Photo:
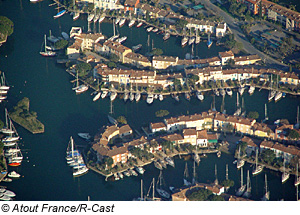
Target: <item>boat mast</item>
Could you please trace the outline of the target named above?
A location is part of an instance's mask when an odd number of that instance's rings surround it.
[[[296,121],[298,126],[299,126],[299,106],[297,106],[297,117]]]
[[[228,173],[228,164],[226,164],[226,180],[229,180]]]
[[[247,192],[250,193],[251,191],[250,178],[249,174],[249,170],[248,169],[247,176]]]
[[[239,107],[239,93],[237,91],[237,101],[236,106],[237,104],[237,110]]]
[[[45,53],[46,51],[46,33],[44,36],[45,48]]]
[[[215,185],[218,185],[217,172],[217,165],[215,163]]]
[[[143,202],[143,180],[141,178],[141,199]]]
[[[267,104],[265,102],[265,120],[267,121],[268,120],[267,111]]]
[[[193,173],[193,184],[196,184],[197,180],[196,179],[197,177],[196,172],[196,168],[195,163],[196,163],[194,160]]]
[[[257,171],[258,159],[258,149],[256,149],[256,169]]]
[[[154,202],[155,196],[155,178],[153,178],[153,191],[152,195],[153,193],[152,198]]]
[[[241,167],[241,188],[243,185],[243,167]]]
[[[71,147],[72,157],[73,159],[74,153],[74,145],[72,135],[70,138],[71,143]]]

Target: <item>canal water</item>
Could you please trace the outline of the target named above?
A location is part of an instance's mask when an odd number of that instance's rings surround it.
[[[45,33],[49,36],[49,30],[53,30],[51,34],[59,36],[62,31],[69,32],[72,26],[80,26],[86,30],[87,26],[86,17],[73,22],[69,14],[54,20],[52,16],[56,14],[54,7],[47,6],[52,2],[47,0],[36,4],[30,4],[28,0],[0,1],[0,15],[6,16],[14,22],[14,32],[0,49],[0,70],[4,72],[8,82],[12,87],[8,95],[8,101],[0,104],[0,114],[3,121],[5,106],[9,109],[24,97],[28,97],[30,101],[30,108],[38,113],[38,119],[45,124],[45,133],[33,135],[19,126],[15,126],[22,138],[21,147],[25,159],[21,167],[8,169],[18,171],[22,177],[4,185],[17,194],[16,200],[87,200],[88,195],[93,200],[130,200],[140,195],[140,179],[144,179],[144,193],[147,192],[153,177],[157,179],[159,172],[152,164],[145,167],[146,171],[143,176],[126,178],[117,182],[107,181],[101,176],[91,171],[78,178],[73,178],[71,170],[65,162],[65,153],[70,136],[74,137],[76,144],[83,145],[87,143],[77,137],[77,132],[88,132],[93,135],[97,132],[99,128],[108,123],[107,116],[110,110],[110,103],[108,99],[100,100],[93,102],[89,92],[77,96],[72,90],[71,77],[67,74],[62,66],[56,64],[55,58],[44,58],[39,55]],[[189,103],[181,96],[179,104],[170,98],[165,98],[163,102],[154,101],[153,105],[147,105],[144,99],[137,103],[125,103],[120,99],[116,99],[113,104],[115,117],[122,115],[126,117],[130,126],[138,130],[151,122],[162,121],[155,117],[155,112],[161,109],[169,110],[171,116],[198,113],[209,110],[213,100],[212,96],[208,93],[203,103],[193,97]],[[240,174],[232,163],[233,157],[223,153],[221,159],[212,154],[203,159],[196,169],[199,182],[213,182],[215,178],[214,168],[216,163],[218,170],[218,181],[225,180],[225,165],[229,164],[229,178],[235,181],[235,186],[228,192],[234,194],[239,185]],[[296,200],[296,190],[293,184],[293,176],[282,186],[280,179],[280,174],[272,171],[264,170],[268,177],[268,186],[271,192],[271,200]],[[296,117],[296,110],[300,103],[299,98],[289,96],[276,103],[268,103],[268,114],[271,122],[279,118],[285,118],[294,124]],[[181,58],[191,51],[190,47],[180,48],[180,38],[172,37],[164,43],[161,36],[150,32],[150,37],[155,47],[162,48],[165,55],[177,55]],[[175,162],[176,168],[169,167],[163,171],[166,186],[172,186],[179,187],[183,185],[183,174],[186,161],[192,176],[192,161],[177,158]],[[259,111],[261,121],[264,117],[264,105],[267,100],[267,92],[257,90],[252,97],[246,93],[243,95],[246,111]],[[145,47],[141,53],[146,53],[147,35],[145,29],[123,27],[119,29],[121,36],[125,35],[129,38],[124,44],[130,47],[140,43]],[[219,51],[225,51],[222,47],[213,46],[208,50],[204,42],[194,49],[198,56],[202,58],[217,56]],[[264,174],[251,178],[253,199],[258,200],[263,196]],[[230,115],[234,112],[236,100],[236,92],[232,98],[226,96],[225,103],[225,108]],[[112,35],[112,23],[102,23],[101,30],[107,37]],[[221,98],[216,98],[216,108],[219,112],[222,101]],[[246,180],[246,170],[251,169],[247,163],[244,169],[244,183]]]

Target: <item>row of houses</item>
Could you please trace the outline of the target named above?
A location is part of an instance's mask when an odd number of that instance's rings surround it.
[[[197,131],[205,130],[209,130],[218,131],[231,127],[237,132],[244,134],[251,135],[258,137],[269,138],[274,139],[275,137],[274,135],[275,133],[269,126],[263,123],[256,122],[255,119],[246,118],[237,116],[233,116],[214,111],[209,111],[207,112],[197,113],[193,115],[184,115],[177,117],[166,118],[162,124],[161,122],[155,123],[150,123],[149,127],[152,133],[160,131],[165,131],[169,133],[177,132],[179,130],[193,128]]]
[[[291,10],[276,3],[265,0],[237,0],[237,2],[240,2],[246,5],[251,12],[255,15],[259,14],[260,12],[260,7],[262,16],[266,16],[268,18],[267,19],[280,22],[287,30],[291,30],[298,31],[300,30],[300,13],[296,11]]]
[[[246,153],[249,156],[256,152],[257,149],[261,152],[268,149],[274,151],[275,154],[277,158],[280,158],[285,159],[286,163],[290,163],[293,158],[295,158],[299,159],[300,157],[300,148],[293,145],[290,145],[286,146],[283,144],[269,140],[264,140],[259,144],[255,144],[252,138],[245,136],[239,140],[242,142],[247,143]]]
[[[279,70],[267,69],[242,68],[232,69],[222,69],[222,67],[209,67],[194,69],[185,69],[184,74],[180,73],[170,73],[160,74],[155,71],[145,70],[126,70],[117,68],[111,69],[107,67],[103,67],[102,63],[94,67],[94,74],[98,74],[102,81],[107,84],[122,85],[145,86],[152,86],[164,89],[174,84],[174,79],[178,80],[181,84],[185,84],[186,78],[184,77],[189,77],[191,75],[195,75],[199,77],[199,79],[196,83],[202,84],[207,81],[218,81],[216,80],[225,81],[229,80],[236,81],[234,80],[241,81],[246,80],[251,78],[255,78],[259,77],[265,81],[269,81],[269,77],[271,74],[275,74],[279,75],[280,79],[280,83],[288,84],[293,85],[297,85],[300,83],[300,79],[296,74],[284,72]]]
[[[146,16],[146,13],[152,18],[158,19],[160,22],[167,23],[170,25],[175,24],[177,20],[185,20],[187,23],[186,28],[190,29],[193,28],[202,32],[211,33],[215,33],[217,37],[223,37],[226,33],[227,28],[226,23],[222,23],[205,20],[199,20],[192,18],[190,18],[177,14],[170,10],[161,9],[150,5],[145,3],[142,3],[138,0],[126,0],[123,5],[117,0],[79,0],[76,2],[80,2],[93,3],[95,8],[107,10],[124,10],[124,12],[132,11],[135,14]]]

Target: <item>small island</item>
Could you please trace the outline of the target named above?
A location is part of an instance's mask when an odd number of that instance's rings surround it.
[[[13,110],[10,114],[11,119],[15,122],[29,131],[33,134],[42,133],[44,132],[44,125],[38,120],[37,119],[37,113],[32,111],[29,111],[29,99],[25,97],[20,101],[18,103],[13,109]]]

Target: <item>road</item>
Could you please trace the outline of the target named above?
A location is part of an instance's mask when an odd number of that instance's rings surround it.
[[[210,2],[210,0],[200,0],[201,4],[205,6],[207,10],[211,10],[212,13],[222,16],[234,35],[235,35],[235,39],[243,44],[244,48],[244,50],[250,54],[258,54],[261,58],[261,59],[265,60],[265,63],[273,68],[284,69],[286,70],[288,66],[276,60],[256,49],[248,40],[242,31],[239,27],[234,18],[218,7]]]

